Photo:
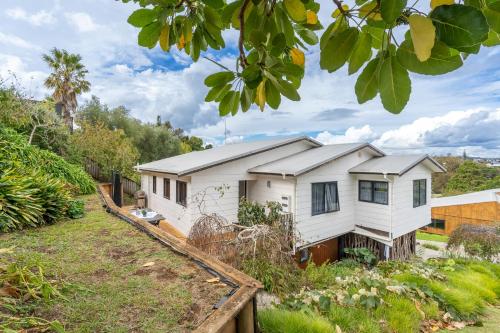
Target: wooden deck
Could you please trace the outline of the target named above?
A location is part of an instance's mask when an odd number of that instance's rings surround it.
[[[184,242],[188,241],[187,240],[187,237],[179,230],[166,220],[160,220],[158,227],[163,230],[174,236],[180,240]],[[134,209],[135,209],[135,205],[130,205],[128,206],[123,206],[122,208],[129,212]]]

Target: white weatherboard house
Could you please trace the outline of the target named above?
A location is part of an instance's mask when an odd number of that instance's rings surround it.
[[[333,240],[350,233],[364,236],[381,244],[385,252],[397,243],[397,239],[429,224],[431,217],[430,201],[432,172],[443,172],[444,168],[427,155],[388,156],[382,151],[367,143],[359,143],[324,145],[308,137],[291,138],[249,142],[221,146],[207,150],[189,153],[144,164],[137,167],[141,175],[141,187],[147,194],[148,207],[162,214],[170,224],[187,235],[200,213],[199,200],[193,199],[200,193],[207,193],[203,202],[203,212],[216,213],[224,217],[230,222],[237,222],[238,205],[241,197],[264,204],[268,201],[276,201],[282,203],[284,212],[293,214],[294,227],[300,239],[297,249],[305,249],[322,243],[331,245]],[[224,187],[223,196],[215,187]]]

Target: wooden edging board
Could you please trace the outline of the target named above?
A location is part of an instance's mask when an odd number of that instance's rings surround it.
[[[221,304],[219,308],[214,310],[210,316],[193,332],[204,333],[220,332],[228,322],[234,319],[245,306],[249,302],[253,302],[255,295],[259,289],[263,288],[263,285],[257,280],[205,253],[191,245],[181,241],[176,237],[157,227],[153,226],[147,222],[130,214],[127,210],[117,206],[113,201],[108,192],[105,188],[106,184],[98,184],[98,191],[108,212],[112,213],[130,223],[150,236],[156,239],[176,252],[185,256],[199,263],[224,279],[237,288],[233,294],[229,296],[225,302]]]

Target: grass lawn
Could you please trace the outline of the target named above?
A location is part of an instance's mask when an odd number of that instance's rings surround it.
[[[84,197],[86,204],[86,216],[81,219],[61,222],[47,227],[0,235],[1,248],[14,247],[14,253],[1,255],[0,262],[8,263],[14,261],[27,266],[41,265],[49,279],[62,282],[62,291],[67,301],[60,298],[47,302],[40,302],[20,311],[19,315],[32,315],[62,322],[68,332],[185,332],[195,327],[211,313],[214,305],[230,288],[205,282],[213,276],[186,258],[173,252],[125,222],[105,212],[96,194]],[[152,266],[142,266],[149,262],[155,262]]]
[[[449,237],[445,235],[433,234],[420,231],[417,231],[417,235],[416,236],[417,240],[425,240],[432,241],[443,242],[447,243],[449,238]]]
[[[477,327],[470,326],[456,332],[465,333],[496,333],[500,332],[500,307],[487,307],[484,315],[482,318],[482,322],[483,326]],[[450,332],[446,330],[447,331],[440,331],[441,333]]]

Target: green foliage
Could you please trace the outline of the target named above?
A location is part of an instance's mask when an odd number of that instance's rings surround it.
[[[0,172],[0,232],[7,232],[56,222],[66,216],[67,209],[70,202],[70,194],[62,181],[48,176],[40,171],[25,170],[19,167],[13,168],[5,169]]]
[[[447,172],[437,173],[433,173],[432,178],[432,192],[439,194],[443,193],[447,184],[449,180],[455,173],[458,167],[463,163],[463,159],[459,157],[449,156],[445,156],[434,158],[442,165],[446,168]]]
[[[175,128],[168,122],[162,122],[160,117],[158,117],[156,124],[143,123],[131,116],[129,110],[121,106],[116,108],[111,109],[106,105],[101,103],[97,97],[93,96],[92,99],[80,108],[77,114],[77,122],[80,124],[87,124],[95,126],[101,124],[111,130],[123,130],[124,133],[139,153],[139,162],[143,163],[161,159],[192,151],[204,150],[203,140],[197,137],[185,135],[183,130],[179,128]]]
[[[268,260],[255,259],[253,260],[247,260],[242,263],[242,271],[262,282],[265,290],[276,295],[283,296],[296,291],[299,289],[302,281],[301,272],[293,263],[286,263],[280,264],[272,263]]]
[[[500,168],[489,167],[485,165],[467,160],[458,167],[455,172],[446,185],[445,190],[446,194],[457,194],[469,192],[485,190],[498,187],[498,178],[500,175]]]
[[[487,260],[490,260],[499,254],[500,254],[500,226],[477,225],[461,224],[453,231],[449,238],[447,249],[458,249],[462,246],[467,254],[471,256]]]
[[[439,251],[440,249],[440,247],[434,244],[427,243],[423,243],[422,246],[425,248],[430,249],[435,251]]]
[[[67,211],[67,216],[72,219],[76,219],[81,218],[85,215],[84,201],[80,199],[70,200]]]
[[[58,298],[64,298],[54,284],[47,279],[41,266],[32,267],[22,266],[15,262],[7,264],[0,262],[0,329],[2,332],[35,331],[43,332],[50,331],[61,333],[65,332],[63,325],[57,320],[52,321],[37,317],[30,316],[28,317],[23,313],[29,305],[29,301],[38,301],[47,302],[50,300]]]
[[[353,259],[359,262],[360,263],[372,266],[376,264],[378,260],[377,258],[369,249],[365,248],[345,248],[344,251],[347,254],[353,257]]]
[[[137,163],[139,154],[137,150],[133,145],[130,139],[126,136],[122,130],[110,130],[102,124],[97,124],[93,125],[82,123],[80,129],[74,132],[70,139],[68,155],[70,160],[76,163],[85,164],[87,157],[96,162],[102,167],[101,172],[106,175],[110,175],[113,170],[119,171],[124,175],[130,177],[134,176],[133,168]]]
[[[323,289],[328,287],[332,285],[336,282],[336,277],[345,277],[353,273],[355,269],[360,267],[360,264],[356,261],[349,259],[344,260],[333,264],[329,263],[325,263],[321,265],[317,265],[311,260],[309,261],[307,266],[303,272],[304,276],[305,283],[313,288],[318,289]]]
[[[258,312],[259,326],[263,333],[279,333],[283,332],[292,333],[335,333],[335,328],[327,320],[316,314],[298,312],[276,309],[265,309]]]
[[[328,319],[334,324],[339,326],[342,332],[353,333],[378,333],[382,331],[376,319],[372,317],[370,313],[366,309],[355,307],[349,307],[332,304],[328,313],[327,314]]]
[[[281,204],[277,202],[271,201],[266,202],[266,206],[263,205],[257,202],[252,202],[243,197],[240,201],[238,209],[238,223],[245,226],[251,226],[257,224],[271,224],[279,219],[280,213],[282,210]],[[267,213],[265,212],[267,207]]]
[[[500,44],[500,11],[496,2],[484,1],[467,1],[463,4],[432,3],[431,10],[424,12],[405,0],[356,1],[352,8],[339,1],[334,1],[336,8],[332,15],[333,21],[329,23],[319,39],[316,33],[324,28],[317,18],[321,5],[313,0],[239,0],[230,2],[220,1],[153,1],[131,0],[142,6],[130,15],[128,22],[139,29],[138,44],[153,49],[159,42],[163,51],[169,51],[171,45],[176,45],[179,51],[183,51],[195,61],[199,59],[201,52],[210,49],[219,50],[226,46],[222,32],[230,29],[239,30],[238,53],[235,69],[230,69],[214,60],[209,59],[224,71],[208,76],[206,84],[210,89],[205,100],[218,102],[221,116],[236,115],[240,108],[245,113],[253,103],[263,110],[266,105],[274,109],[278,108],[283,97],[296,101],[301,99],[297,91],[304,75],[305,59],[304,50],[320,41],[320,67],[330,72],[338,70],[349,62],[348,74],[353,74],[368,62],[357,81],[355,89],[359,104],[374,98],[379,93],[384,108],[393,113],[401,113],[410,98],[411,86],[409,71],[429,75],[439,75],[458,69],[469,54],[477,54],[482,46],[494,46]],[[403,40],[396,40],[410,31]]]
[[[79,166],[69,163],[59,156],[49,151],[41,149],[28,143],[26,138],[10,129],[0,126],[0,167],[6,168],[15,164],[21,165],[28,170],[38,170],[47,177],[59,179],[69,185],[76,192],[82,194],[88,194],[95,192],[95,184],[89,175]]]
[[[390,295],[385,299],[386,305],[378,307],[376,311],[376,316],[380,317],[385,319],[391,332],[413,332],[418,333],[419,331],[420,323],[422,318],[417,310],[413,301],[405,297],[397,295]]]

